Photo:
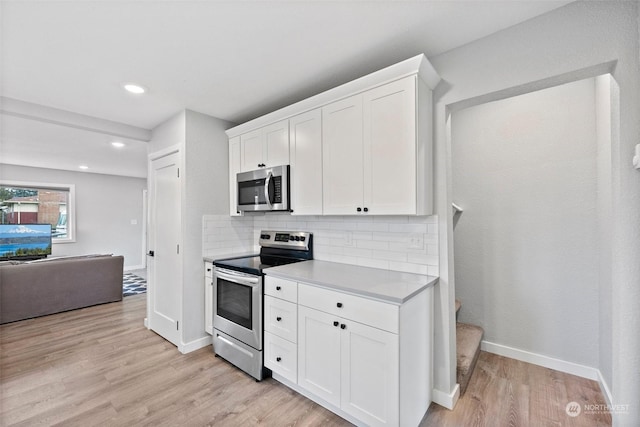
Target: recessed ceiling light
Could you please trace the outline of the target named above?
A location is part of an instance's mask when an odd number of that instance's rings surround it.
[[[136,94],[142,94],[146,92],[146,88],[140,85],[132,83],[125,83],[123,86],[125,90],[126,90],[131,93]]]
[[[86,165],[81,165],[80,164],[79,169],[86,170],[90,168]]]
[[[122,148],[126,145],[122,142],[118,141],[115,141],[111,142],[111,145],[116,148]]]

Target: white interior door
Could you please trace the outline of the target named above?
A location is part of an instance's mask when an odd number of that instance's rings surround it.
[[[179,320],[181,316],[181,260],[179,252],[179,247],[181,231],[181,195],[179,173],[179,153],[174,153],[151,161],[149,233],[149,255],[148,312],[148,327],[175,345],[179,344]]]

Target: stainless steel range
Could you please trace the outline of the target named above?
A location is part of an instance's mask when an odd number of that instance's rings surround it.
[[[214,329],[213,348],[215,353],[260,381],[269,373],[263,364],[263,303],[264,299],[263,286],[263,270],[270,267],[313,259],[312,234],[307,232],[262,231],[259,240],[260,254],[251,256],[222,259],[214,261],[213,324]]]

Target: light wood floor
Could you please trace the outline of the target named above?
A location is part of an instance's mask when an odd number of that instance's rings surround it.
[[[143,326],[146,295],[136,295],[119,302],[0,326],[0,426],[146,426],[247,426],[254,425],[277,426],[345,426],[350,424],[270,378],[259,383],[221,359],[215,357],[209,347],[182,356],[176,348]],[[433,404],[421,426],[604,426],[612,424],[608,416],[597,417],[582,414],[573,419],[564,413],[565,404],[572,400],[582,403],[604,403],[594,382],[489,354],[483,352],[466,393],[452,412]]]

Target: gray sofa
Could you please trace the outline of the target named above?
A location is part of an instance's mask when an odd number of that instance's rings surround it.
[[[55,258],[19,263],[7,262],[0,264],[0,324],[116,301],[121,301],[123,296],[123,256],[90,255],[88,256]]]

